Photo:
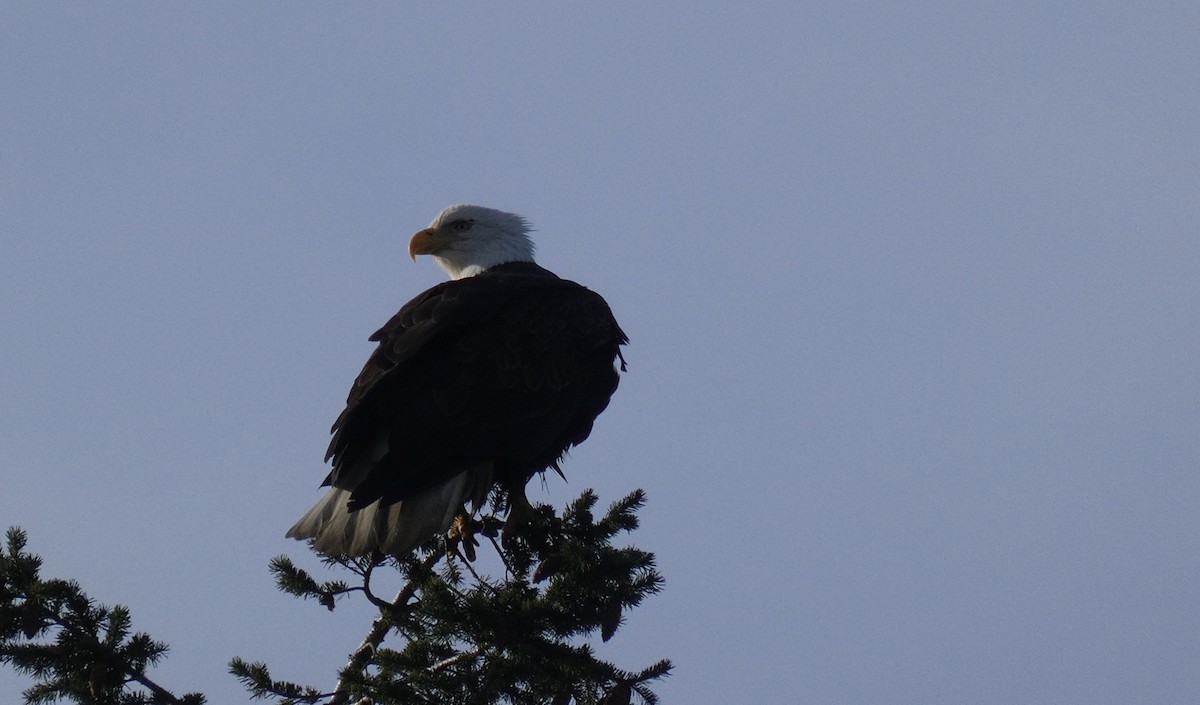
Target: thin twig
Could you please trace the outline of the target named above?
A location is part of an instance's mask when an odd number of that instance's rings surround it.
[[[464,652],[460,652],[437,663],[430,666],[426,669],[429,673],[434,673],[462,661],[480,656],[485,652],[484,647],[480,646],[470,651]]]
[[[142,674],[133,672],[131,669],[126,669],[131,679],[137,682],[151,692],[155,697],[168,703],[182,703],[183,701],[178,698],[164,688],[160,686]]]
[[[505,567],[506,577],[511,576],[514,572],[508,561],[505,553],[502,549],[500,544],[495,537],[488,537],[496,552]]]
[[[492,594],[496,594],[497,590],[481,577],[470,562],[463,560],[463,564],[472,575],[478,584],[486,587],[491,590]],[[461,592],[456,589],[454,590],[461,597],[466,597]]]
[[[370,602],[382,611],[393,605],[374,594],[370,587],[370,582],[374,569],[382,563],[380,562],[372,562],[361,574],[363,578],[363,586],[355,589],[361,589]]]

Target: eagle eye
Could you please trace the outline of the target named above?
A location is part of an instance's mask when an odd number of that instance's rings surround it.
[[[449,224],[451,229],[457,232],[466,232],[472,227],[473,221],[469,220],[462,219],[453,221]]]

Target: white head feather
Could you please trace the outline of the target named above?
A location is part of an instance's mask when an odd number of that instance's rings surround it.
[[[526,220],[519,215],[485,207],[461,204],[447,207],[432,221],[428,229],[417,233],[410,248],[410,254],[431,254],[452,279],[459,279],[475,275],[496,265],[517,261],[534,262],[534,246],[529,234],[531,230]]]

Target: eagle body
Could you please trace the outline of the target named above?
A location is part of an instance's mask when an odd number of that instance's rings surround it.
[[[409,302],[370,338],[378,344],[352,386],[345,409],[334,423],[327,458],[333,466],[324,483],[331,490],[288,531],[289,538],[314,539],[314,548],[328,555],[402,554],[447,528],[469,500],[477,509],[495,483],[518,493],[533,475],[557,464],[568,449],[584,441],[618,385],[618,364],[625,369],[619,347],[628,342],[605,301],[590,289],[561,278],[532,262],[530,245],[526,257],[497,263],[455,262],[460,277],[434,286]],[[431,229],[452,209],[475,208],[476,222],[488,218],[499,222],[511,214],[460,205],[443,212]],[[486,252],[505,251],[489,241]],[[523,237],[524,220],[513,221]],[[478,237],[492,236],[484,226]]]

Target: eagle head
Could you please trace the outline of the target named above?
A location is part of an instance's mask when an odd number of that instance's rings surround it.
[[[515,214],[475,205],[452,205],[437,215],[428,227],[416,233],[409,243],[409,254],[414,260],[418,254],[431,254],[452,279],[459,279],[475,275],[494,266],[508,262],[534,260],[534,245],[529,237],[530,227],[524,218]]]

